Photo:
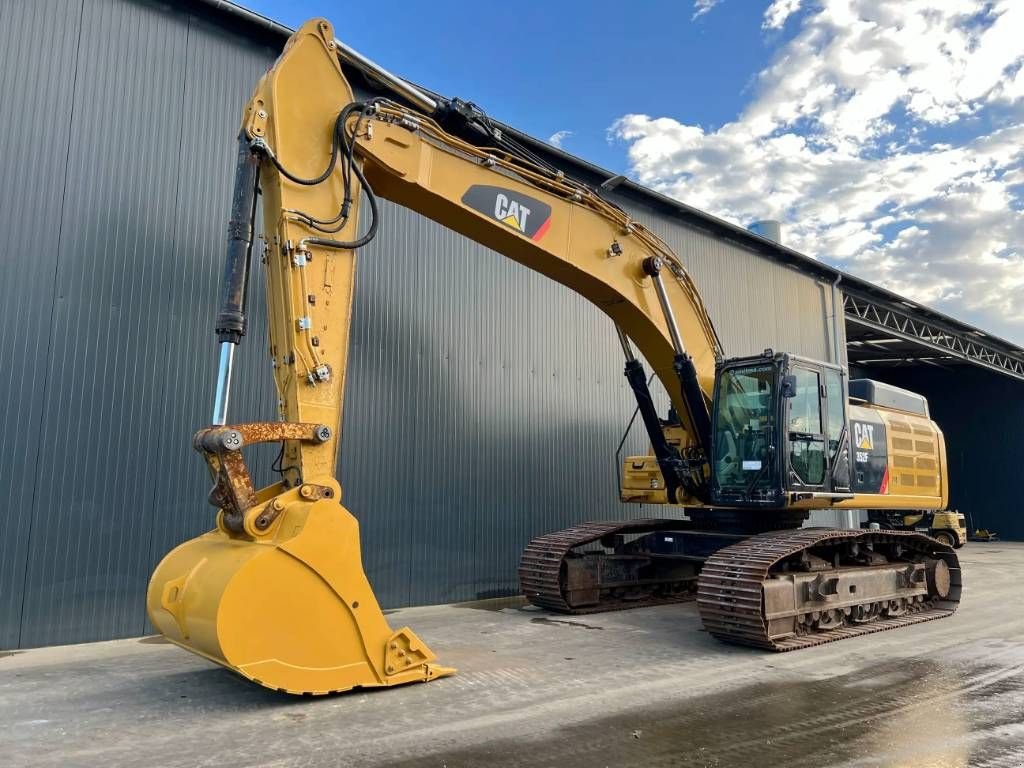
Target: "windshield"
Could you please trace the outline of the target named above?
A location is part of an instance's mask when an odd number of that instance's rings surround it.
[[[714,427],[716,474],[720,488],[756,489],[767,486],[772,480],[768,465],[774,420],[773,395],[775,376],[774,366],[761,365],[747,368],[727,369],[720,374],[716,420]]]

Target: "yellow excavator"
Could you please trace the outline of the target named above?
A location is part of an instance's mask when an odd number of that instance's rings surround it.
[[[801,529],[811,509],[942,510],[947,500],[944,443],[922,397],[873,382],[851,383],[837,366],[775,351],[727,361],[696,286],[681,262],[659,238],[593,189],[568,177],[504,133],[471,104],[435,98],[384,71],[338,41],[328,21],[312,20],[296,31],[243,110],[225,267],[216,327],[221,352],[212,424],[193,437],[214,481],[209,500],[217,510],[215,529],[173,549],[154,570],[147,596],[148,616],[167,639],[272,689],[307,695],[432,680],[452,673],[410,628],[390,628],[362,569],[358,523],[344,505],[336,476],[357,250],[377,233],[377,195],[414,210],[580,293],[608,315],[624,350],[626,375],[652,448],[650,455],[624,459],[623,501],[681,506],[688,519],[593,523],[536,538],[525,550],[520,570],[523,592],[535,604],[577,613],[694,598],[709,632],[728,642],[786,650],[949,615],[959,600],[962,576],[953,548],[915,531]],[[246,334],[246,304],[259,196],[265,225],[269,346],[279,398],[279,422],[227,423],[233,350]],[[257,489],[242,454],[246,446],[279,443],[278,482]],[[356,101],[343,73],[342,60],[388,85],[396,97]],[[650,365],[670,397],[666,418],[660,417],[642,361]]]

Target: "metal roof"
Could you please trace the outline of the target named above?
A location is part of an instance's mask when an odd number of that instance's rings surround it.
[[[1024,380],[1024,348],[969,324],[829,265],[786,246],[658,192],[594,164],[492,118],[494,123],[518,141],[578,178],[596,186],[606,185],[642,204],[663,210],[667,209],[691,225],[839,286],[847,297],[846,308],[847,326],[857,326],[852,338],[864,340],[876,332],[900,338],[906,347],[901,361],[918,360],[927,364],[929,353],[939,352],[945,360],[974,364]],[[283,41],[294,32],[291,28],[227,0],[192,0],[196,4],[244,25],[252,32]],[[440,96],[422,85],[406,81],[429,94]]]

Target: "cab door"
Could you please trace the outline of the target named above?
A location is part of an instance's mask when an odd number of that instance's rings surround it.
[[[825,389],[821,370],[797,363],[790,370],[785,383],[786,392],[785,425],[787,438],[788,488],[793,491],[826,492],[830,490],[828,445],[823,406]]]
[[[849,427],[847,421],[847,405],[848,399],[845,386],[844,378],[839,370],[827,367],[823,369],[825,403],[824,410],[826,420],[829,475],[831,482],[831,490],[840,491],[851,491],[851,463]]]
[[[783,417],[786,427],[786,453],[788,465],[788,490],[825,493],[834,492],[849,492],[851,486],[850,445],[847,422],[846,393],[842,374],[837,368],[801,361],[794,363],[785,379],[785,405]]]

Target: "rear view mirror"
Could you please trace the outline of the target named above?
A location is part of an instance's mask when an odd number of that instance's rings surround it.
[[[796,378],[793,374],[783,376],[782,380],[781,395],[785,398],[793,398],[796,394]]]

